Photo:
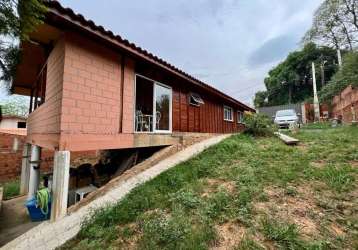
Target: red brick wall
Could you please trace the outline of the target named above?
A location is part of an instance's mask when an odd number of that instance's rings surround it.
[[[120,92],[121,94],[120,86],[121,72],[120,55],[104,47],[69,32],[66,36],[66,41],[63,92],[61,128],[61,133],[68,134],[116,134],[119,132]]]
[[[0,133],[0,182],[6,181],[12,179],[19,178],[21,173],[22,153],[25,140],[25,136],[5,133]],[[51,172],[53,168],[53,161],[54,151],[43,148],[41,152],[41,159],[40,172]],[[97,156],[97,151],[87,151],[83,152],[71,152],[71,164],[78,162],[81,158],[85,163],[87,157],[91,159]],[[13,151],[14,138],[18,138],[19,142],[18,151]]]
[[[352,121],[353,116],[352,111],[352,107],[355,111],[356,115],[356,119],[358,119],[358,89],[351,86],[349,86],[345,89],[338,95],[333,98],[332,103],[333,108],[332,112],[334,117],[341,117],[343,122],[346,123],[351,123]]]

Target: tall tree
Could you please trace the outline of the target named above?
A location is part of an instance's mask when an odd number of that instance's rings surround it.
[[[358,46],[358,27],[357,20],[358,0],[325,0],[316,11],[313,18],[313,22],[311,28],[308,30],[303,38],[303,43],[312,42],[340,49],[343,48],[351,50]]]
[[[47,9],[44,3],[45,0],[0,0],[0,38],[1,36],[0,45],[0,80],[7,83],[11,80],[16,70],[16,67],[19,61],[20,51],[18,42],[29,39],[29,34],[36,29],[37,25],[41,24],[46,13]]]
[[[319,47],[312,43],[307,43],[302,50],[293,52],[288,55],[286,59],[270,71],[264,81],[267,91],[265,92],[258,92],[255,97],[254,101],[255,107],[286,104],[290,102],[295,103],[302,101],[312,96],[312,82],[311,63],[315,61],[317,68],[317,72],[321,72],[321,74],[317,74],[317,82],[322,84],[318,84],[318,89],[320,89],[327,83],[322,81],[322,78],[329,80],[334,73],[335,73],[337,68],[336,57],[336,51],[328,47]],[[318,69],[322,66],[321,70]]]

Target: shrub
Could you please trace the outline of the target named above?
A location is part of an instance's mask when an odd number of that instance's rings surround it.
[[[270,119],[265,115],[257,113],[245,113],[244,117],[245,127],[246,125],[245,133],[250,134],[256,136],[271,136],[275,130],[275,127]]]

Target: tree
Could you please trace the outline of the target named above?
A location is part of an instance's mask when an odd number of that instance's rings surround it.
[[[267,96],[267,91],[259,91],[255,93],[254,104],[255,107],[261,107],[266,106]]]
[[[344,57],[342,68],[334,74],[328,84],[322,88],[319,94],[321,101],[331,102],[333,97],[341,92],[345,88],[349,85],[358,86],[358,52],[349,52]]]
[[[0,44],[0,80],[1,80],[7,83],[11,80],[15,73],[16,67],[19,62],[20,55],[19,42],[29,39],[29,34],[35,30],[37,26],[43,22],[47,9],[44,4],[44,0],[0,0],[0,35],[1,39]]]
[[[304,100],[312,95],[312,80],[311,63],[314,61],[319,68],[322,64],[322,73],[317,75],[317,81],[319,90],[326,83],[322,81],[322,77],[324,74],[324,79],[330,79],[337,69],[336,58],[336,51],[328,47],[319,47],[312,43],[307,43],[302,50],[293,52],[288,55],[286,59],[270,71],[268,75],[264,80],[267,91],[256,93],[254,101],[256,107],[265,106],[280,105],[290,103],[296,103]]]
[[[303,38],[303,43],[312,42],[336,48],[337,49],[344,48],[352,50],[358,45],[358,27],[357,20],[358,0],[325,0],[315,12],[312,25]]]
[[[28,104],[27,106],[28,100],[28,98],[24,96],[14,95],[12,98],[5,101],[1,103],[0,104],[1,111],[2,115],[15,115],[23,117],[27,117],[29,109]]]

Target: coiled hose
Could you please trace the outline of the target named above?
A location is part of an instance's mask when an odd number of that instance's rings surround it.
[[[48,188],[43,188],[45,189],[38,190],[36,196],[37,203],[37,207],[39,207],[41,211],[44,215],[47,215],[49,210],[48,203],[49,203],[50,195]]]

